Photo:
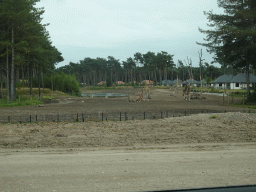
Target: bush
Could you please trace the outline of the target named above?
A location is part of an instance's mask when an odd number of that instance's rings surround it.
[[[245,104],[255,104],[256,102],[256,88],[255,84],[252,88],[252,92],[250,92],[249,96],[245,102]]]
[[[80,89],[79,84],[76,79],[75,75],[68,75],[62,72],[61,74],[57,73],[53,75],[52,76],[53,86],[53,90],[56,90],[71,94],[72,95],[77,96],[81,96],[81,92]],[[43,77],[44,85],[45,88],[47,88],[51,89],[52,87],[51,79],[51,75],[48,75]],[[32,81],[33,83],[33,87],[38,87],[38,78],[36,77],[34,77]],[[40,86],[42,87],[42,83]]]
[[[111,80],[108,76],[106,79],[106,85],[107,87],[111,87]]]

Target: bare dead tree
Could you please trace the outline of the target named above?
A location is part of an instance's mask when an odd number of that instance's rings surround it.
[[[202,59],[202,48],[201,51],[198,51],[199,55],[199,59],[200,73],[200,85],[201,89],[200,92],[202,98],[202,68],[201,70],[202,66],[202,61],[205,59]]]

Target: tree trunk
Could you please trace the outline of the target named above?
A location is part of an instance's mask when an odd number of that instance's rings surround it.
[[[164,79],[167,80],[167,67],[165,67],[164,72]]]
[[[38,82],[39,94],[39,98],[41,101],[41,91],[40,84],[41,80],[40,75],[41,77],[41,73],[38,69]]]
[[[33,96],[32,83],[33,76],[32,75],[32,69],[28,70],[30,71],[30,76],[29,74],[30,82],[30,92],[31,98]]]
[[[3,71],[1,66],[1,84],[0,93],[1,95],[0,96],[2,100],[3,98]]]
[[[162,84],[162,74],[160,73],[162,73],[160,68],[159,71],[159,81],[161,86]]]
[[[22,94],[23,96],[24,90],[24,70],[22,65],[22,88],[23,86]]]
[[[183,70],[183,77],[182,81],[184,81],[184,67]]]
[[[6,66],[6,81],[7,95],[7,103],[9,104],[10,93],[9,90],[9,60],[8,56],[9,58],[8,50],[9,52],[8,47],[7,45],[7,51]]]
[[[246,76],[247,90],[247,99],[249,97],[250,93],[250,83],[249,70],[249,64],[247,60],[246,62]]]
[[[157,85],[157,80],[156,69],[155,72],[155,85]]]
[[[51,88],[53,92],[53,84],[52,73],[51,75]]]
[[[15,77],[14,72],[15,74],[14,67],[15,63],[14,62],[14,53],[15,55],[14,50],[14,31],[12,26],[12,57],[11,72],[11,101],[15,101],[16,100],[15,89],[15,79],[14,79]]]
[[[41,72],[42,82],[42,86],[44,90],[44,82],[43,75],[42,66],[41,68]]]

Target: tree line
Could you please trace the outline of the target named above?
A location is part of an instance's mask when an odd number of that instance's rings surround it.
[[[205,76],[212,79],[224,73],[229,73],[234,74],[238,72],[246,72],[247,92],[248,97],[250,93],[250,82],[249,73],[254,71],[256,68],[256,0],[218,0],[217,4],[224,9],[224,14],[214,14],[213,11],[205,12],[206,17],[210,21],[206,24],[211,28],[206,30],[199,28],[200,33],[206,34],[205,43],[196,42],[198,44],[206,47],[207,51],[214,54],[213,63],[221,64],[221,68],[219,69],[207,63],[202,63],[202,56],[199,52],[199,68],[192,67],[192,61],[189,59],[183,61],[179,60],[175,66],[173,60],[173,56],[163,51],[159,53],[148,52],[145,54],[135,53],[133,58],[129,58],[121,63],[116,59],[110,56],[106,59],[102,58],[86,58],[78,63],[72,63],[58,69],[70,73],[76,73],[79,82],[95,85],[99,81],[106,80],[107,76],[113,81],[121,80],[125,82],[140,81],[143,79],[147,79],[160,82],[164,79],[169,79],[173,80],[177,76],[183,80],[194,77],[197,80]]]
[[[147,53],[143,54],[138,52],[134,54],[133,58],[131,57],[127,58],[126,61],[121,62],[117,59],[112,56],[108,56],[107,59],[98,57],[96,59],[88,57],[76,63],[71,62],[67,65],[57,68],[56,72],[68,74],[75,74],[78,82],[82,84],[93,86],[102,81],[107,81],[107,78],[110,78],[112,84],[118,81],[123,81],[124,83],[141,82],[144,80],[152,80],[155,84],[164,80],[174,80],[178,79],[184,81],[192,78],[198,81],[200,80],[200,71],[203,78],[209,82],[223,74],[235,74],[239,72],[243,72],[243,69],[235,69],[230,66],[225,66],[217,67],[207,62],[202,62],[199,67],[193,67],[191,59],[186,58],[186,60],[179,60],[175,63],[173,60],[173,55],[167,53],[163,51],[159,53],[156,53],[148,51]]]
[[[33,78],[36,77],[41,78],[42,74],[45,73],[52,74],[55,69],[55,65],[59,62],[63,61],[63,58],[57,48],[53,46],[48,32],[45,27],[50,24],[41,24],[42,16],[44,12],[44,8],[36,8],[35,5],[40,0],[0,0],[0,74],[1,94],[3,87],[3,83],[5,83],[7,88],[7,99],[14,101],[16,100],[16,91],[15,93],[16,83],[21,79],[27,79],[29,83],[31,96],[32,94],[32,86]]]

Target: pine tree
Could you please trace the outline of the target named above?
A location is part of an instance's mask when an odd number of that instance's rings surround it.
[[[209,30],[204,30],[200,28],[199,29],[200,32],[205,34],[208,36],[204,40],[209,43],[197,43],[207,47],[208,52],[215,54],[214,58],[216,62],[225,65],[233,66],[235,68],[245,68],[246,72],[247,80],[247,96],[250,92],[249,87],[250,82],[249,79],[249,71],[250,67],[255,68],[256,46],[256,1],[254,0],[218,0],[218,5],[225,9],[225,14],[215,14],[211,11],[205,13],[209,22],[208,26],[214,29]]]
[[[10,75],[9,76],[8,58],[7,59],[7,87],[9,87],[9,80],[8,75],[10,78],[10,92],[11,100],[16,100],[15,83],[15,70],[23,68],[26,62],[26,67],[29,72],[31,80],[33,75],[32,71],[35,70],[38,75],[41,70],[48,72],[51,70],[54,70],[54,65],[58,62],[64,61],[61,54],[51,43],[49,34],[46,30],[46,25],[41,24],[42,19],[41,17],[44,12],[44,8],[35,8],[34,5],[40,0],[0,0],[0,22],[1,26],[0,41],[0,56],[4,56],[8,55],[8,51],[11,52],[11,59]],[[5,52],[2,51],[4,46],[6,47]],[[32,93],[32,82],[31,85],[31,95]]]

